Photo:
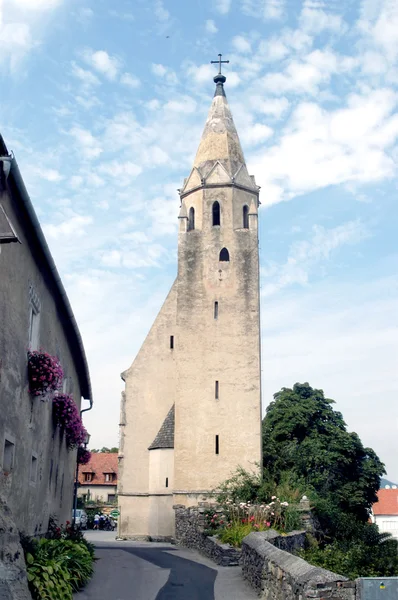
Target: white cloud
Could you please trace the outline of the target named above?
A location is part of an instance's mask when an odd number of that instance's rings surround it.
[[[85,21],[90,20],[94,15],[94,11],[88,7],[81,7],[78,9],[78,13],[77,13],[80,20]]]
[[[141,83],[139,79],[136,77],[128,73],[123,73],[120,79],[120,83],[134,89],[140,87]]]
[[[25,10],[29,10],[33,11],[37,10],[42,11],[49,10],[55,8],[61,4],[62,4],[63,0],[12,0],[16,6]]]
[[[242,0],[242,11],[246,14],[250,16],[267,20],[277,20],[283,18],[285,11],[285,0]]]
[[[93,219],[89,216],[75,215],[57,225],[53,224],[44,224],[43,227],[45,234],[51,238],[56,239],[60,241],[64,238],[81,237],[86,235],[87,226],[93,223]]]
[[[216,11],[223,15],[228,14],[230,10],[232,0],[214,0],[215,7]]]
[[[98,157],[102,152],[102,148],[99,141],[93,136],[91,132],[87,130],[77,126],[71,128],[69,132],[70,135],[75,138],[76,143],[78,144],[79,150],[85,157],[90,159]]]
[[[326,111],[314,103],[300,103],[292,114],[290,122],[277,144],[253,157],[250,162],[258,183],[263,189],[263,201],[270,204],[300,194],[331,185],[353,182],[364,183],[379,181],[393,176],[396,171],[395,163],[387,151],[398,138],[398,117],[391,114],[397,102],[397,95],[390,90],[382,89],[363,96],[353,95],[349,98],[346,107],[332,111]]]
[[[344,245],[357,243],[366,238],[369,234],[364,226],[359,220],[348,222],[331,229],[327,229],[322,226],[313,225],[312,230],[312,239],[296,242],[292,245],[286,263],[282,265],[269,264],[260,269],[263,283],[262,290],[262,296],[268,296],[274,294],[286,286],[297,284],[304,285],[308,284],[311,272],[318,263],[329,259],[333,251]]]
[[[77,78],[82,82],[84,88],[90,88],[88,87],[99,85],[100,81],[97,76],[90,71],[81,67],[74,62],[72,62],[72,75]]]
[[[251,51],[251,45],[249,41],[244,37],[240,35],[233,37],[232,44],[235,50],[241,53],[250,53]]]
[[[57,182],[61,181],[64,177],[57,170],[49,168],[39,166],[34,168],[34,171],[36,175],[45,180],[49,182]]]
[[[336,54],[329,50],[320,50],[318,49],[304,56],[302,60],[293,59],[287,65],[284,72],[269,73],[262,80],[262,85],[268,92],[272,92],[276,95],[283,93],[309,94],[314,95],[318,93],[320,87],[329,84],[332,75],[350,71],[357,65],[356,61],[350,57],[343,57]]]
[[[33,39],[30,27],[25,23],[12,23],[2,25],[0,20],[0,67],[3,65],[12,72],[16,70],[20,63],[36,44]]]
[[[142,172],[142,168],[131,161],[121,162],[114,160],[114,161],[101,164],[101,174],[107,175],[115,179],[115,183],[123,187],[130,185],[132,181]]]
[[[158,77],[163,79],[169,84],[173,85],[177,83],[178,79],[174,71],[167,67],[161,64],[152,63],[151,67],[152,73]]]
[[[155,0],[154,7],[154,12],[156,19],[162,23],[168,22],[170,18],[170,14],[169,12],[164,6],[164,4],[162,0]]]
[[[369,50],[369,41],[371,41],[386,57],[392,64],[398,58],[398,38],[397,34],[398,26],[398,3],[394,0],[379,0],[376,2],[368,2],[365,0],[362,3],[361,17],[357,25],[362,34],[368,38],[366,42],[367,50]]]
[[[214,20],[207,20],[205,24],[205,26],[206,32],[210,34],[214,34],[218,32],[218,29],[215,24]]]
[[[249,100],[251,108],[260,113],[266,114],[278,119],[286,112],[289,107],[289,103],[288,99],[284,97],[278,98],[264,98],[264,96],[251,96]]]
[[[306,31],[318,35],[326,30],[336,32],[341,34],[345,33],[347,26],[340,15],[326,12],[323,8],[327,7],[327,3],[320,2],[314,3],[313,0],[305,0],[299,19],[299,27]]]
[[[240,136],[242,140],[245,145],[257,145],[261,143],[270,138],[273,134],[273,130],[269,126],[259,123],[255,123],[244,129]]]
[[[103,75],[111,81],[115,80],[117,76],[121,66],[119,58],[110,56],[105,50],[94,51],[90,49],[86,49],[82,54],[85,61],[95,70]]]
[[[187,68],[187,72],[190,78],[193,78],[194,81],[199,84],[208,84],[212,79],[216,73],[212,64],[206,64],[198,66],[194,64],[190,64]]]
[[[159,77],[163,77],[165,76],[167,72],[167,68],[165,67],[161,64],[157,64],[153,63],[151,66],[152,73]]]

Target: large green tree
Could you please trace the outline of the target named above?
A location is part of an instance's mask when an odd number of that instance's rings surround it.
[[[333,409],[334,401],[325,397],[322,390],[314,389],[307,383],[296,383],[292,389],[284,388],[274,395],[274,400],[268,407],[263,422],[263,457],[265,473],[277,483],[288,478],[301,484],[316,494],[318,498],[346,514],[350,514],[360,521],[366,521],[380,484],[380,478],[385,472],[384,466],[371,448],[365,448],[356,433],[348,432],[341,413]]]

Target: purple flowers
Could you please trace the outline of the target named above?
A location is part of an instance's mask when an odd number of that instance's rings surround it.
[[[35,396],[44,396],[49,392],[58,390],[61,387],[63,378],[63,371],[60,363],[57,357],[54,357],[42,351],[34,351],[28,353],[28,365],[29,387],[29,392]]]
[[[84,465],[88,464],[91,458],[91,452],[85,448],[79,445],[77,459],[79,464]]]
[[[65,394],[57,394],[53,400],[53,413],[56,423],[65,431],[66,443],[69,450],[80,446],[85,441],[87,433],[82,422],[79,411],[74,401],[72,396]]]

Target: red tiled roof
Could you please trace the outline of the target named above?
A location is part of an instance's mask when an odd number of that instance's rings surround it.
[[[380,489],[377,494],[379,501],[372,505],[373,515],[398,515],[398,489]]]
[[[113,486],[117,485],[118,463],[118,453],[92,453],[90,461],[87,465],[80,465],[79,470],[79,483],[83,485],[108,485]],[[84,473],[92,473],[92,478],[90,482],[85,481]],[[105,474],[114,474],[113,481],[105,481]]]

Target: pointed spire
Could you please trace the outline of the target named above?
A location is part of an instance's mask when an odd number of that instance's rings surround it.
[[[216,85],[215,93],[198,150],[196,156],[193,166],[198,168],[204,177],[208,174],[217,161],[221,163],[231,177],[232,178],[245,161],[239,139],[228,103],[224,89],[224,84],[227,78],[219,72],[214,78]]]

